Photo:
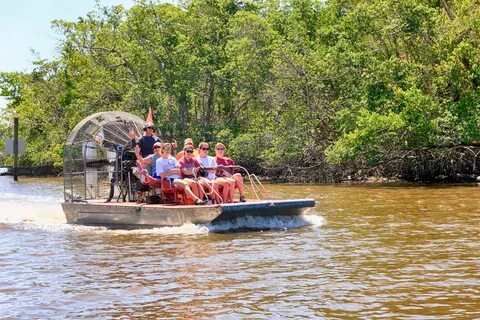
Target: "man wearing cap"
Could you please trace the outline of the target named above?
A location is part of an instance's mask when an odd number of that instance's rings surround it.
[[[137,140],[136,145],[136,154],[140,153],[141,157],[145,158],[149,155],[153,154],[154,152],[153,147],[156,142],[161,142],[161,141],[155,134],[155,127],[153,123],[148,121],[144,127],[144,131],[145,131],[144,135]]]

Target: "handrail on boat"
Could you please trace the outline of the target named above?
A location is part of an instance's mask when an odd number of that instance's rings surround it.
[[[247,169],[241,166],[236,167],[245,171],[248,177],[254,193],[257,199],[257,200],[261,200],[258,195],[258,193],[263,194],[268,200],[272,200],[270,196],[263,185],[255,174],[250,174]],[[254,189],[256,188],[257,190]]]
[[[250,182],[251,189],[245,184],[242,185],[253,193],[257,200],[261,200],[259,194],[265,196],[268,200],[272,200],[270,196],[263,185],[255,174],[250,174],[248,170],[242,166],[238,165],[228,165],[226,166],[218,166],[224,169],[239,169],[244,171]],[[231,177],[232,175],[228,171],[224,170],[225,173]],[[205,169],[216,169],[219,167],[207,167]],[[218,197],[224,202],[222,198],[217,194]],[[195,178],[198,177],[194,174]],[[213,191],[213,186],[212,189]]]

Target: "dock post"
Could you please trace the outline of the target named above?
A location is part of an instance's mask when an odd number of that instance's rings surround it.
[[[18,172],[17,168],[18,164],[18,127],[19,121],[18,117],[14,117],[14,133],[13,150],[14,162],[13,171],[14,181],[18,181]]]

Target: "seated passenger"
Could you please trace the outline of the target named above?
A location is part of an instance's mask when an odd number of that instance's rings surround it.
[[[151,174],[151,176],[156,177],[156,162],[161,156],[161,152],[162,144],[161,142],[157,142],[153,145],[153,149],[154,153],[149,155],[144,158],[142,156],[139,148],[138,147],[135,151],[135,155],[137,159],[137,162]]]
[[[159,178],[156,174],[156,162],[161,156],[161,150],[163,143],[161,142],[156,142],[153,146],[153,148],[154,154],[149,155],[144,158],[142,156],[138,147],[135,151],[135,155],[137,159],[137,166],[140,170],[145,169],[146,169],[149,174],[155,178]]]
[[[201,168],[200,162],[192,157],[193,151],[193,147],[189,145],[184,147],[183,152],[184,156],[178,161],[180,168],[182,179],[189,185],[193,192],[198,198],[203,199],[205,195],[197,177],[198,173]]]
[[[235,188],[239,190],[240,197],[239,202],[245,202],[244,187],[243,177],[240,173],[236,173],[232,168],[224,168],[218,171],[217,176],[222,177],[232,177],[235,181]],[[230,166],[235,165],[235,162],[229,158],[224,156],[226,149],[225,145],[221,143],[217,143],[215,146],[215,151],[216,155],[215,160],[220,169],[224,166]],[[233,199],[233,192],[232,197]]]
[[[159,178],[156,174],[156,162],[161,156],[161,152],[162,142],[156,142],[153,146],[154,154],[149,155],[144,158],[142,156],[139,148],[135,148],[135,155],[137,159],[137,166],[138,170],[133,173],[135,174],[136,172],[141,173],[142,169],[146,169],[148,173],[155,178]],[[141,175],[139,177],[140,181],[137,184],[137,202],[141,203],[144,199],[144,192],[149,190],[145,188],[144,183],[145,176]]]
[[[233,202],[233,195],[235,180],[231,179],[221,178],[217,177],[215,173],[217,170],[217,164],[214,158],[208,155],[209,148],[209,144],[206,142],[201,142],[198,147],[199,157],[197,158],[198,160],[206,171],[206,175],[202,177],[200,181],[202,185],[209,194],[213,201],[220,204],[220,203]]]
[[[161,181],[166,181],[182,190],[186,192],[187,196],[191,198],[197,205],[202,205],[206,203],[206,202],[198,198],[192,191],[188,184],[180,178],[180,166],[176,159],[171,156],[171,147],[170,143],[165,143],[161,148],[161,156],[156,162],[156,175],[158,178],[153,177],[147,174],[145,181],[145,183],[155,185],[162,185],[162,189],[164,186]]]

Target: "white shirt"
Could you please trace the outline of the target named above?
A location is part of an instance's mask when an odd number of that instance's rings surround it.
[[[203,167],[212,168],[216,168],[217,166],[216,162],[214,157],[210,156],[207,156],[203,158],[200,155],[197,159],[201,164]],[[215,173],[213,172],[208,172],[208,174],[207,178],[210,180],[214,180],[216,177]]]
[[[161,173],[165,173],[172,169],[176,168],[180,168],[180,166],[178,162],[174,157],[170,156],[169,157],[165,159],[161,157],[156,161],[156,175],[160,177]],[[171,175],[167,178],[180,179],[180,176],[177,174],[174,175]]]

